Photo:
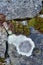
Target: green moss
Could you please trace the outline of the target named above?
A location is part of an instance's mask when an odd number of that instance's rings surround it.
[[[30,35],[30,30],[28,26],[23,26],[23,34],[27,36]]]
[[[39,17],[36,18],[36,23],[34,27],[35,27],[35,30],[36,28],[39,32],[43,33],[43,18]]]
[[[0,58],[0,62],[4,63],[5,58]]]
[[[28,27],[32,26],[33,28],[36,22],[35,18],[32,18],[32,19],[28,21]]]
[[[40,32],[43,33],[43,18],[36,16],[38,17],[33,18],[29,21],[28,22],[28,27],[33,27]]]
[[[14,28],[15,32],[22,34],[26,34],[24,35],[30,34],[30,29],[28,28],[33,27],[40,32],[43,33],[43,18],[42,18],[38,16],[35,17],[29,20],[27,20],[28,24],[27,26],[22,25],[18,20],[18,22],[13,20],[12,21],[13,25],[14,23]],[[43,12],[43,11],[42,10],[42,12]]]
[[[22,25],[22,23],[18,21],[19,22],[12,20],[13,25],[14,23],[15,34],[18,33],[16,34],[20,33],[19,34],[29,35],[30,33],[30,31],[28,25],[24,26],[26,25]]]

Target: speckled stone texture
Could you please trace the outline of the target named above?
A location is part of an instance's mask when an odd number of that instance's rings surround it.
[[[4,58],[4,55],[6,50],[6,46],[7,34],[4,28],[2,27],[0,27],[0,57]]]
[[[4,13],[7,17],[5,18],[8,20],[14,19],[27,18],[27,17],[30,18],[36,16],[36,14],[38,14],[40,12],[42,4],[42,0],[0,0],[0,13]]]

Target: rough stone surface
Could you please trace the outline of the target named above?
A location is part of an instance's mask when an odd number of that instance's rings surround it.
[[[14,19],[27,18],[27,17],[30,18],[36,16],[36,14],[38,14],[40,12],[42,4],[42,2],[41,4],[42,0],[0,0],[0,13],[4,13],[7,17],[6,18],[7,20]]]
[[[6,49],[6,45],[5,45],[7,38],[7,34],[4,28],[2,27],[0,27],[0,57],[4,58],[5,51]]]
[[[21,55],[18,54],[16,49],[14,45],[9,45],[9,52],[10,58],[11,60],[13,65],[15,64],[16,65],[43,65],[43,34],[40,34],[38,31],[33,33],[32,29],[31,32],[31,33],[29,37],[34,41],[36,50],[33,50],[33,52],[31,56],[29,57],[28,57]],[[33,27],[34,31],[37,31],[34,29]],[[37,50],[38,48],[38,52],[36,52]],[[14,61],[12,61],[12,60],[13,60]]]

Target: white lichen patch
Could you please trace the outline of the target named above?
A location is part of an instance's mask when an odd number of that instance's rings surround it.
[[[22,21],[22,23],[21,21],[22,25],[27,25],[27,21]]]
[[[15,46],[16,35],[14,34],[10,35],[9,34],[8,41],[9,44],[14,44]]]
[[[33,50],[35,46],[35,45],[31,38],[27,38],[26,36],[22,35],[17,36],[13,34],[14,35],[9,36],[8,38],[8,42],[11,44],[15,45],[17,50],[18,54],[25,55],[29,57],[31,55],[32,55]]]
[[[43,18],[43,14],[42,14],[40,15],[38,16],[42,18]]]
[[[19,54],[28,56],[32,55],[32,52],[35,46],[33,41],[32,40],[32,39],[26,37],[24,38],[22,37],[23,40],[22,41],[20,37],[19,40],[21,40],[19,43],[18,47],[17,45],[17,51]]]

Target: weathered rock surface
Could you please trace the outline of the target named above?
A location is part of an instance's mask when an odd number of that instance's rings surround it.
[[[43,63],[42,61],[43,61],[43,34],[40,34],[39,32],[34,32],[35,30],[33,31],[31,30],[31,33],[29,37],[34,41],[36,47],[35,47],[35,50],[33,50],[33,54],[30,57],[26,57],[26,56],[20,55],[17,53],[17,51],[14,45],[9,45],[9,55],[10,55],[10,59],[11,59],[13,65],[15,64],[15,65],[42,65]],[[38,52],[37,52],[38,49]],[[34,33],[33,32],[34,32]],[[12,60],[13,60],[13,61]]]
[[[6,18],[7,20],[14,19],[26,18],[30,18],[36,16],[36,14],[38,14],[40,12],[42,4],[42,2],[41,4],[42,0],[0,0],[0,13],[4,13],[7,17]]]
[[[0,57],[2,57],[3,58],[5,53],[6,47],[6,46],[7,34],[4,28],[2,27],[0,27]]]

